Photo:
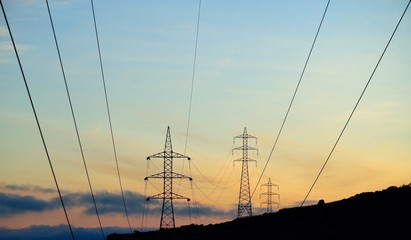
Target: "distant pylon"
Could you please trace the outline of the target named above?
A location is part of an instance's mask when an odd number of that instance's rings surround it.
[[[275,205],[279,208],[279,204],[280,196],[278,192],[279,190],[279,186],[271,183],[271,178],[269,178],[268,183],[264,184],[261,185],[261,189],[263,187],[267,187],[267,192],[261,193],[260,196],[260,200],[262,195],[266,195],[267,197],[267,201],[261,202],[260,207],[265,204],[266,206],[266,213],[271,213],[273,209],[273,205]],[[278,197],[278,202],[274,201],[273,202],[272,196],[275,195]],[[272,190],[273,186],[276,187],[277,187],[277,193],[273,192]]]
[[[163,199],[162,210],[160,224],[160,229],[175,228],[175,222],[173,204],[173,199],[185,199],[190,202],[190,199],[179,194],[173,193],[173,178],[188,178],[191,182],[192,178],[173,172],[173,158],[186,158],[190,161],[190,158],[179,153],[173,152],[172,147],[170,131],[170,127],[168,127],[166,137],[164,151],[147,157],[147,161],[153,158],[164,158],[164,171],[153,175],[145,177],[146,182],[150,178],[158,178],[163,179],[163,192],[147,198],[146,201],[148,201],[151,199]]]
[[[235,138],[241,138],[243,144],[241,147],[237,147],[232,149],[232,154],[236,150],[242,150],[242,157],[233,161],[238,161],[242,162],[242,167],[240,187],[239,197],[238,204],[238,217],[247,216],[252,216],[252,208],[250,192],[249,175],[248,166],[248,162],[252,161],[257,162],[255,160],[248,158],[248,150],[256,150],[258,154],[257,148],[252,147],[248,146],[248,138],[254,138],[257,142],[257,138],[248,134],[245,127],[242,135],[236,136],[233,140],[235,144]]]

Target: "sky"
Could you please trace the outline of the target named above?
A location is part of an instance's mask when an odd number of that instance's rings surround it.
[[[206,0],[201,2],[197,47],[195,52],[199,1],[94,1],[106,88],[120,175],[132,230],[158,229],[160,220],[161,202],[152,199],[147,207],[144,198],[162,192],[162,181],[155,178],[145,182],[144,177],[163,171],[162,159],[145,160],[148,156],[163,151],[167,128],[170,127],[173,150],[190,157],[191,161],[174,159],[173,171],[192,177],[193,181],[175,179],[173,188],[177,193],[190,198],[190,206],[184,201],[175,201],[176,225],[218,223],[236,218],[241,169],[240,163],[233,161],[241,157],[241,152],[231,150],[242,143],[232,138],[243,133],[244,128],[258,140],[248,143],[259,151],[248,155],[257,161],[249,163],[249,176],[254,214],[262,214],[264,210],[262,193],[267,192],[260,185],[270,180],[279,186],[279,209],[299,206],[307,194],[337,139],[377,63],[408,2],[403,0],[331,1],[296,96],[275,149],[269,156],[296,87],[328,1],[228,1]],[[407,11],[336,148],[306,201],[304,205],[336,201],[363,192],[375,191],[411,183],[411,81],[411,15]],[[62,234],[69,239],[67,224],[6,24],[5,18],[0,16],[0,239],[39,231]],[[86,232],[98,233],[98,225],[72,117],[45,1],[5,1],[3,3],[53,166],[71,221],[79,238]],[[50,8],[87,167],[105,233],[128,231],[111,138],[91,5],[90,1],[50,0]]]

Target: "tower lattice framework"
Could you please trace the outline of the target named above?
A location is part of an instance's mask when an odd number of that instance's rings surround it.
[[[261,202],[260,207],[263,205],[266,205],[266,211],[267,213],[271,213],[273,209],[273,205],[275,205],[279,208],[279,204],[280,196],[278,192],[279,191],[279,187],[277,184],[273,184],[271,181],[271,178],[269,178],[268,183],[264,184],[261,185],[261,188],[266,187],[267,187],[267,192],[261,193],[260,195],[260,199],[262,195],[267,197],[267,201]],[[277,196],[278,197],[278,201],[273,201],[273,196]],[[275,187],[277,188],[277,192],[273,192],[273,187]]]
[[[237,150],[242,152],[242,157],[233,161],[238,161],[242,163],[241,179],[240,186],[239,198],[238,203],[238,217],[248,216],[252,216],[252,208],[250,192],[249,174],[248,167],[248,162],[252,161],[256,162],[256,160],[250,159],[248,156],[248,151],[256,150],[258,154],[258,149],[248,145],[250,139],[254,139],[257,143],[257,138],[253,136],[248,134],[246,128],[244,128],[243,134],[240,135],[233,138],[234,144],[236,139],[242,139],[242,146],[240,147],[233,148],[232,153]]]
[[[179,153],[174,152],[172,148],[171,138],[170,131],[170,127],[168,127],[166,137],[164,151],[155,154],[147,157],[147,161],[153,158],[160,158],[164,159],[164,171],[160,173],[155,174],[145,177],[146,182],[149,178],[163,179],[163,192],[152,196],[145,199],[148,201],[151,199],[163,199],[160,225],[160,229],[175,228],[175,221],[173,203],[173,199],[185,199],[190,202],[190,199],[184,196],[177,194],[173,192],[173,179],[180,178],[180,179],[184,178],[187,179],[192,180],[192,178],[178,173],[173,172],[173,159],[178,158],[186,158],[191,161],[190,157],[185,156]]]

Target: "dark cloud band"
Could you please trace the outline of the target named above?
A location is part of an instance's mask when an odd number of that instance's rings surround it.
[[[14,194],[0,192],[0,217],[7,217],[32,212],[42,212],[61,208],[60,198],[56,197],[46,200],[37,198],[34,196],[25,196]],[[144,211],[146,215],[156,215],[161,209],[161,200],[150,200],[150,206],[146,205],[146,198],[141,194],[128,191],[124,191],[128,214],[133,215],[141,215]],[[99,214],[124,214],[124,207],[121,194],[104,191],[94,193]],[[192,205],[190,209],[186,203],[175,202],[174,210],[177,215],[184,216],[189,216],[193,214],[220,217],[226,216],[230,217],[234,216],[232,211],[226,211],[212,206]],[[94,205],[90,194],[86,192],[77,192],[73,193],[68,193],[63,195],[64,204],[69,208],[79,208],[83,209],[83,214],[90,215],[95,215],[95,210]],[[26,188],[17,186],[19,189]]]
[[[0,192],[0,217],[10,216],[24,213],[29,212],[42,212],[48,209],[53,209],[57,206],[54,203],[38,199],[32,196],[22,196],[14,194],[8,194]]]

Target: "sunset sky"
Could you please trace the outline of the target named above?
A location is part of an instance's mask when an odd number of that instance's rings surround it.
[[[249,164],[251,191],[256,190],[252,200],[254,214],[261,214],[260,203],[265,200],[259,195],[267,190],[256,185],[268,158],[302,71],[324,11],[328,1],[234,1],[202,0],[194,80],[192,80],[199,2],[194,0],[166,1],[105,1],[94,1],[103,65],[119,168],[132,229],[159,228],[161,206],[159,201],[151,201],[150,208],[146,209],[147,221],[143,220],[144,198],[162,192],[162,180],[144,181],[145,176],[162,171],[162,159],[145,160],[147,156],[163,151],[167,127],[170,127],[174,151],[191,157],[191,162],[175,158],[174,171],[193,177],[193,182],[174,180],[174,191],[191,199],[190,209],[185,201],[175,201],[176,225],[224,222],[236,218],[241,168],[240,163],[233,161],[242,155],[231,148],[241,146],[241,141],[232,142],[245,129],[259,140],[250,145],[259,149],[259,155],[249,153],[258,162]],[[272,182],[279,185],[280,208],[300,206],[331,150],[378,61],[408,2],[404,0],[331,1],[310,60],[281,135],[260,183]],[[411,17],[409,9],[403,19],[338,145],[307,200],[306,205],[343,199],[362,192],[373,191],[411,183]],[[73,226],[85,229],[98,227],[72,117],[45,1],[18,1],[4,0],[3,3],[58,181]],[[3,14],[0,19],[0,235],[13,234],[12,229],[32,229],[37,226],[61,228],[69,238],[65,218]],[[128,227],[124,212],[111,138],[90,1],[51,0],[49,3],[86,162],[105,234],[111,233],[111,227]],[[189,132],[185,148],[192,82],[193,86]]]

